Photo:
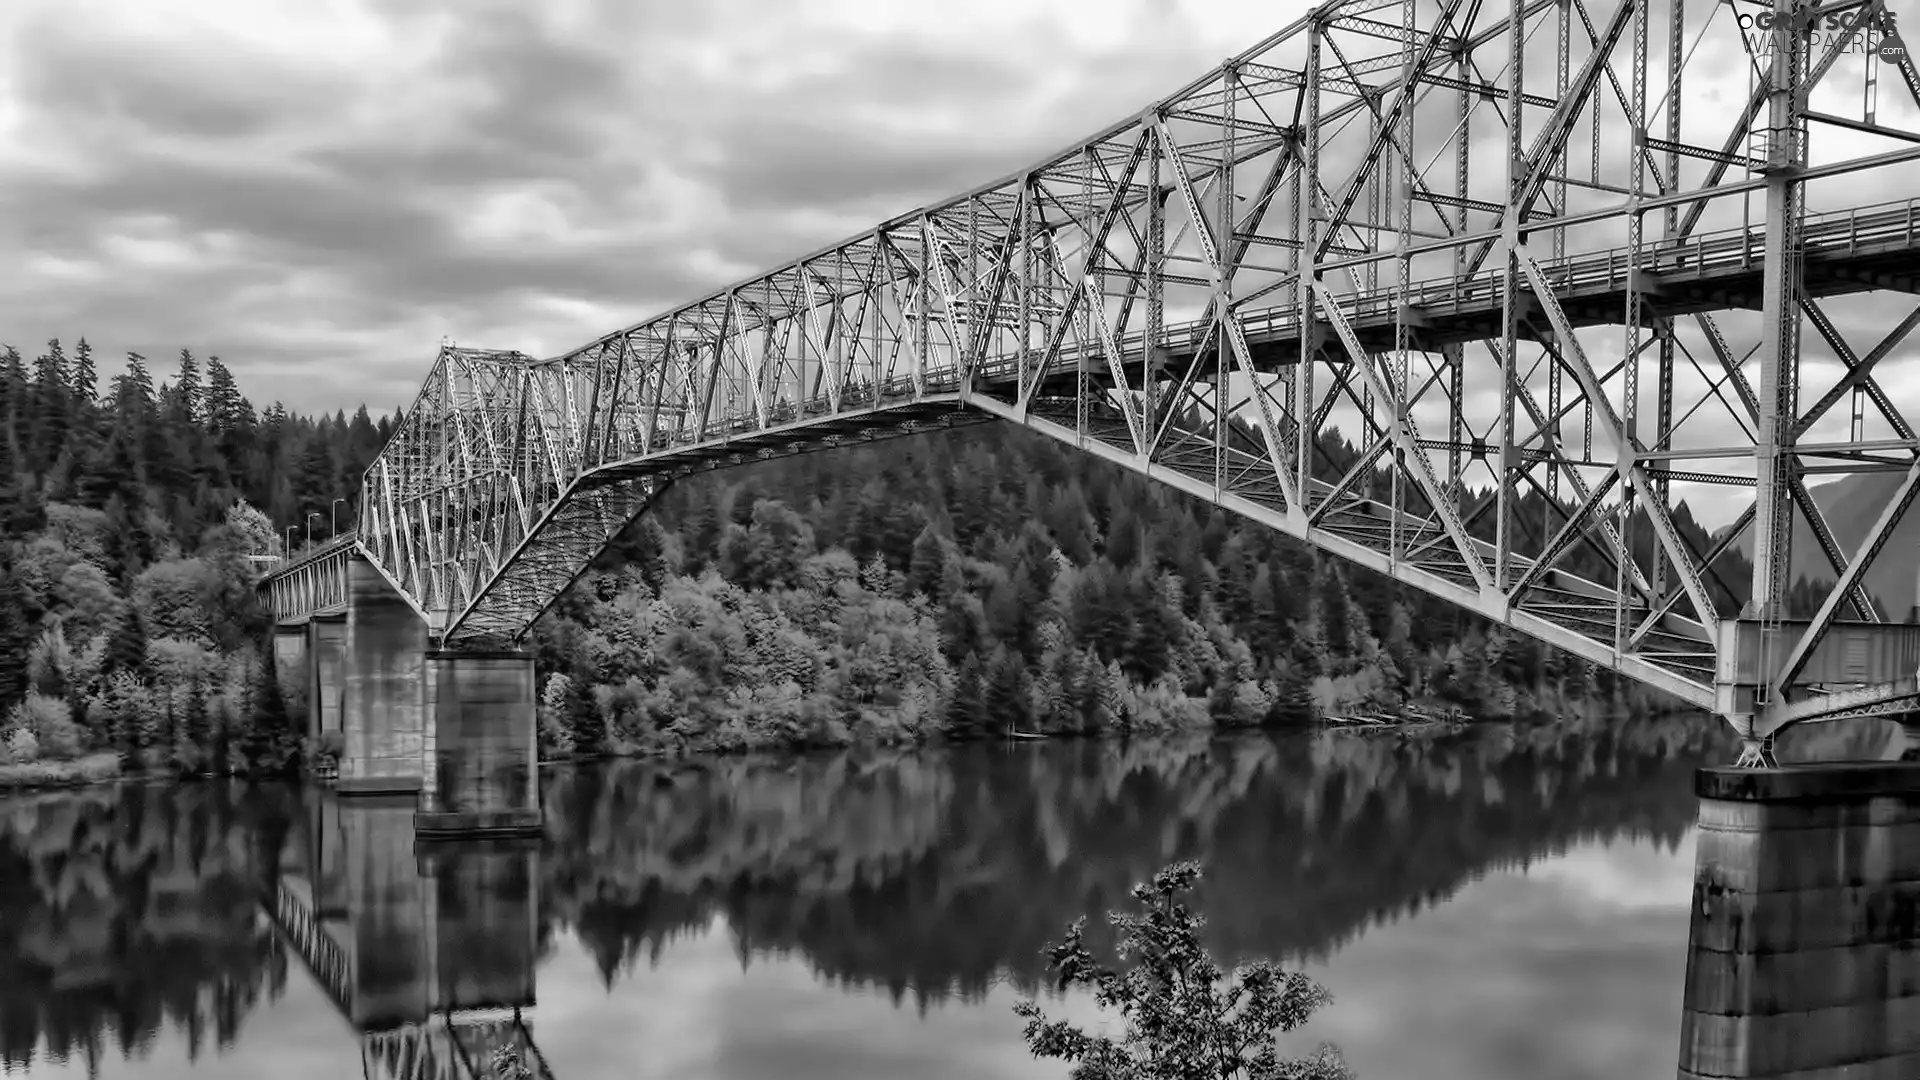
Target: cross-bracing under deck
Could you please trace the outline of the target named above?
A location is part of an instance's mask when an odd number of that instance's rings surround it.
[[[275,576],[267,585],[283,618],[324,607],[328,569],[356,551],[377,565],[450,645],[518,638],[615,533],[675,478],[704,469],[983,418],[1019,422],[1729,717],[1759,762],[1774,731],[1794,721],[1915,709],[1920,648],[1911,595],[1869,596],[1866,574],[1920,488],[1920,443],[1890,387],[1920,313],[1920,200],[1905,198],[1920,177],[1920,77],[1905,51],[1878,48],[1893,26],[1880,0],[1822,4],[1842,30],[1743,32],[1730,6],[1686,0],[1459,0],[1355,0],[1327,4],[1176,93],[1041,163],[550,359],[446,347],[400,428],[365,476],[358,533]],[[1872,471],[1899,478],[1878,518],[1837,532],[1810,493],[1810,479]],[[1789,609],[1793,576],[1806,570],[1834,582],[1812,610]],[[1317,438],[1335,428],[1362,449],[1359,463],[1335,469]],[[1811,4],[1774,0],[1782,28]],[[1792,553],[1796,528],[1819,550]]]

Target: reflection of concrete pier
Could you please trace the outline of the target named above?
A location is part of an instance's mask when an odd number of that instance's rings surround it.
[[[1770,769],[1708,769],[1699,773],[1700,824],[1682,1030],[1681,1079],[1871,1080],[1920,1076],[1920,764],[1864,763]]]
[[[330,793],[312,793],[304,814],[269,856],[265,910],[335,1005],[361,1037],[363,1065],[368,1078],[492,1080],[499,1058],[510,1057],[536,1079],[550,1075],[531,1035],[528,1011],[533,1005],[538,920],[537,847],[526,841],[480,841],[416,849],[415,801],[409,797],[343,799]]]

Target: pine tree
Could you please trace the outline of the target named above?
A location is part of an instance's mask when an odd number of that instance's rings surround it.
[[[1029,683],[1023,655],[1001,647],[996,652],[986,674],[986,699],[989,724],[996,728],[1026,729],[1031,725],[1028,688]]]
[[[293,719],[289,716],[279,682],[277,665],[272,648],[259,650],[251,722],[242,732],[240,752],[249,773],[258,776],[275,776],[287,773],[297,765],[302,739]]]
[[[134,425],[138,431],[151,420],[155,405],[154,387],[143,356],[137,352],[128,352],[125,370],[115,381],[115,403],[122,419]]]
[[[148,672],[147,639],[142,619],[136,610],[129,608],[109,639],[104,665],[104,673],[126,672],[137,677],[144,677]]]
[[[189,349],[182,348],[180,352],[178,377],[174,389],[174,402],[179,418],[189,425],[201,423],[205,417],[198,362]]]
[[[239,424],[242,399],[230,371],[217,356],[209,357],[207,367],[208,381],[205,403],[205,427],[217,435],[231,431]]]
[[[948,706],[945,722],[946,733],[953,738],[974,738],[986,733],[988,729],[988,709],[979,658],[976,653],[968,652],[965,656],[955,681],[953,694]]]
[[[180,723],[178,761],[183,772],[196,773],[204,771],[210,763],[206,759],[206,752],[211,746],[211,724],[205,686],[197,678],[189,689]]]
[[[585,757],[600,754],[607,750],[607,730],[604,718],[593,693],[593,681],[588,678],[571,678],[568,683],[568,690],[564,708],[564,721],[573,738],[576,751]]]
[[[941,593],[940,584],[946,562],[945,550],[931,525],[923,528],[915,540],[909,564],[908,587],[911,593],[938,601],[944,599]]]
[[[4,426],[0,426],[0,537],[26,537],[43,524],[42,508],[30,482],[30,471],[21,466],[13,433]]]
[[[98,377],[90,345],[83,336],[76,344],[73,366],[72,390],[78,402],[89,408],[97,404],[98,394]]]
[[[58,339],[50,339],[46,353],[39,357],[36,365],[33,392],[34,398],[33,419],[28,428],[32,436],[21,447],[25,463],[33,473],[42,472],[57,458],[66,445],[69,433],[68,378],[66,357]]]
[[[32,639],[32,633],[25,610],[25,595],[10,566],[0,566],[0,716],[24,697],[28,686],[28,654]]]
[[[1284,725],[1301,725],[1313,723],[1318,717],[1304,664],[1291,662],[1281,670],[1277,682],[1275,699],[1270,715],[1272,722]]]
[[[0,403],[4,403],[4,413],[0,415],[0,428],[17,435],[21,430],[23,419],[30,414],[27,405],[28,382],[23,358],[16,347],[9,345],[0,359]]]

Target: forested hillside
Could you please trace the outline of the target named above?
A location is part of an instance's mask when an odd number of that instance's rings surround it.
[[[125,372],[103,385],[84,338],[68,354],[56,340],[30,365],[13,347],[0,354],[0,674],[0,765],[34,765],[93,756],[84,771],[96,775],[126,765],[195,772],[282,768],[298,745],[257,644],[264,633],[247,556],[281,552],[291,524],[295,546],[306,542],[306,512],[315,512],[313,537],[325,538],[335,499],[347,498],[392,421],[290,414],[280,403],[258,412],[219,359],[180,352],[176,371],[157,386],[144,357],[129,355]],[[351,504],[339,508],[342,529],[351,521]]]
[[[1184,496],[1011,426],[985,425],[755,465],[681,481],[614,546],[539,626],[543,741],[548,752],[644,752],[892,741],[1019,731],[1088,732],[1297,723],[1329,710],[1414,701],[1458,706],[1477,718],[1546,717],[1619,708],[1623,692],[1609,674]],[[141,356],[104,387],[84,340],[69,355],[55,341],[31,364],[9,349],[0,365],[0,511],[7,540],[0,564],[0,732],[12,764],[83,756],[194,773],[282,767],[297,750],[297,736],[257,645],[263,630],[247,558],[321,538],[352,521],[357,478],[391,429],[392,420],[255,410],[220,360],[180,352],[177,370],[158,385]],[[1333,433],[1321,445],[1329,468],[1343,469],[1355,452]],[[1535,499],[1519,511],[1531,523],[1547,506]]]
[[[1549,717],[1622,707],[1612,674],[1217,509],[1024,430],[997,423],[774,461],[694,478],[671,488],[538,628],[543,668],[559,674],[543,692],[543,734],[560,749],[641,749],[919,739],[935,732],[963,736],[1017,730],[1071,732],[1284,724],[1312,720],[1314,712],[1416,701],[1458,706],[1478,718]],[[1334,463],[1353,453],[1334,433],[1324,445]]]

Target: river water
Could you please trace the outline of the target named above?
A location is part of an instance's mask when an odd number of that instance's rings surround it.
[[[26,1077],[305,1078],[400,1075],[409,1056],[457,1066],[436,1075],[479,1075],[502,1044],[542,1075],[561,1078],[1057,1077],[1066,1069],[1026,1054],[1012,1004],[1037,991],[1050,1013],[1098,1022],[1089,1000],[1049,996],[1042,950],[1076,917],[1123,905],[1127,888],[1176,857],[1201,860],[1208,942],[1222,958],[1272,957],[1310,972],[1337,1000],[1284,1041],[1294,1051],[1332,1040],[1366,1080],[1574,1080],[1671,1075],[1677,1054],[1692,864],[1692,769],[1733,753],[1711,720],[1617,721],[1592,730],[1484,728],[1453,736],[1260,735],[1176,743],[1031,742],[924,751],[666,765],[625,761],[544,772],[547,837],[541,845],[416,850],[408,807],[236,784],[130,787],[0,798],[0,1062]]]

